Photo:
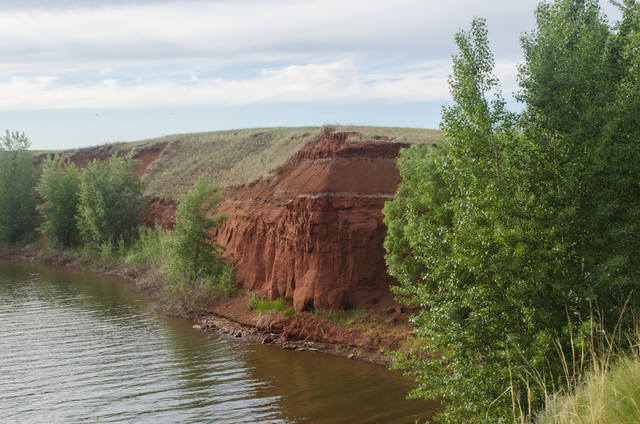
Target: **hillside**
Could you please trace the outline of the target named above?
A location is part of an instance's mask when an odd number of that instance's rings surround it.
[[[270,298],[284,297],[293,299],[295,310],[320,309],[342,309],[376,305],[384,309],[395,305],[388,289],[393,280],[387,275],[382,244],[386,233],[381,214],[385,201],[393,198],[401,178],[395,163],[400,149],[412,143],[438,143],[440,131],[395,128],[358,127],[308,127],[241,130],[181,135],[60,152],[61,156],[83,167],[91,159],[105,160],[113,154],[131,154],[141,162],[138,171],[145,183],[150,200],[145,220],[149,226],[155,223],[171,226],[176,200],[200,175],[208,175],[224,192],[224,198],[215,212],[229,217],[215,233],[216,240],[226,247],[226,256],[234,263],[239,286]]]
[[[221,189],[248,184],[268,175],[282,165],[302,148],[320,135],[323,127],[300,127],[296,128],[262,128],[173,135],[131,142],[122,142],[86,148],[60,151],[35,152],[40,159],[46,154],[58,154],[83,166],[91,159],[106,159],[114,152],[128,153],[132,149],[135,157],[141,161],[140,174],[145,182],[146,194],[153,198],[175,200],[202,174],[209,175]],[[432,143],[442,138],[439,130],[405,128],[338,126],[335,130],[358,132],[361,137],[353,137],[352,142],[385,141],[396,143]]]

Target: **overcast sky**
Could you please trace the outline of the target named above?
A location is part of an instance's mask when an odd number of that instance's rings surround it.
[[[58,149],[145,138],[175,133],[264,126],[324,125],[328,123],[437,128],[441,105],[449,100],[447,84],[456,31],[467,26],[474,16],[485,17],[504,93],[509,95],[516,87],[516,64],[522,59],[518,35],[533,28],[536,0],[224,0],[202,1],[152,0],[144,1],[0,0],[0,129],[22,130],[31,138],[34,149]],[[602,6],[609,16],[617,19],[618,12],[604,0]]]

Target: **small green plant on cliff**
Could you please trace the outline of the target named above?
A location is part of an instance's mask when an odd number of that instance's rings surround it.
[[[142,183],[136,172],[138,162],[130,157],[119,157],[114,155],[107,161],[92,160],[81,174],[79,190],[79,208],[77,222],[84,242],[96,246],[106,244],[115,250],[120,239],[128,243],[137,235],[135,231],[140,222],[142,213],[145,207],[145,201],[142,194]]]
[[[40,229],[43,234],[54,243],[63,247],[69,247],[78,242],[78,232],[76,215],[78,211],[79,199],[80,172],[73,162],[63,162],[56,158],[48,157],[41,163],[41,176],[35,191],[42,197],[43,201],[37,208],[43,219]]]
[[[15,243],[22,239],[33,229],[35,221],[35,210],[36,202],[33,192],[37,178],[33,166],[33,158],[31,153],[27,150],[30,146],[30,141],[23,133],[6,131],[5,135],[0,137],[0,242]]]
[[[214,241],[212,231],[223,223],[227,216],[222,215],[212,218],[210,214],[212,210],[221,200],[221,196],[206,177],[200,177],[189,191],[183,196],[178,205],[175,221],[175,228],[169,235],[167,273],[177,282],[177,288],[181,290],[199,288],[221,286],[225,292],[230,293],[233,282],[233,273],[231,267],[225,263],[222,254],[224,247]]]

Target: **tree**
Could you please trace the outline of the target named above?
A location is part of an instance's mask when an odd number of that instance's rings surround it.
[[[210,182],[204,177],[200,177],[189,191],[183,196],[178,205],[175,220],[175,227],[170,237],[170,256],[169,273],[183,282],[182,286],[194,287],[206,280],[216,279],[221,273],[225,272],[225,266],[221,255],[224,248],[214,241],[211,230],[220,226],[226,218],[223,214],[214,218],[209,217],[211,210],[220,202],[221,198]]]
[[[399,163],[403,180],[395,200],[384,208],[389,232],[385,244],[390,274],[397,278],[400,299],[420,307],[413,319],[421,349],[397,357],[397,366],[416,377],[419,384],[413,395],[447,400],[440,419],[446,422],[511,422],[515,410],[541,407],[545,391],[565,385],[567,376],[558,349],[569,352],[574,344],[588,336],[588,328],[579,326],[594,313],[602,318],[603,331],[613,331],[627,298],[636,304],[640,281],[640,150],[637,146],[640,125],[637,110],[639,96],[638,71],[639,8],[635,2],[627,1],[623,20],[614,33],[605,23],[595,0],[560,0],[537,7],[537,29],[523,38],[525,61],[520,74],[521,87],[520,98],[526,105],[520,117],[508,112],[498,90],[484,20],[473,20],[470,31],[456,34],[459,54],[453,57],[453,75],[449,81],[454,104],[443,109],[441,126],[445,135],[443,155],[420,153],[423,147],[404,152]],[[575,370],[569,353],[569,372]]]
[[[396,292],[402,300],[421,308],[413,318],[418,336],[422,342],[419,350],[399,358],[396,365],[418,378],[419,385],[413,394],[422,397],[448,399],[440,418],[447,422],[480,421],[486,417],[488,422],[497,422],[504,417],[503,402],[499,402],[497,412],[489,405],[504,392],[505,374],[509,359],[503,319],[517,316],[519,304],[513,285],[514,264],[508,259],[511,255],[511,240],[517,237],[517,206],[514,184],[517,172],[512,163],[518,160],[516,117],[507,111],[493,75],[493,57],[489,49],[485,21],[476,18],[469,31],[457,33],[456,39],[460,52],[453,59],[453,74],[450,85],[455,104],[444,109],[441,127],[445,135],[444,154],[426,153],[423,147],[405,152],[399,162],[403,181],[396,198],[385,210],[385,220],[390,230],[385,244],[390,272],[400,281]],[[518,323],[514,321],[506,336],[519,333]]]
[[[36,181],[36,173],[33,166],[33,155],[27,150],[30,146],[30,141],[22,132],[11,132],[7,130],[4,136],[0,137],[0,241],[14,243],[23,238],[33,228],[35,220],[35,199],[32,194]]]
[[[81,174],[79,190],[79,208],[77,221],[83,240],[88,243],[99,244],[109,244],[113,249],[120,240],[127,242],[134,237],[145,206],[145,201],[142,194],[142,183],[136,172],[137,162],[129,156],[119,157],[115,154],[107,161],[92,160]]]
[[[69,247],[78,241],[78,232],[76,216],[78,212],[79,198],[80,172],[73,162],[63,162],[57,158],[49,157],[42,162],[40,180],[36,188],[37,193],[42,197],[43,201],[37,208],[44,220],[40,227],[42,233],[63,247]]]

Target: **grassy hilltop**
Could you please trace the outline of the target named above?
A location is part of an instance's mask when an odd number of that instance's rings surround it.
[[[282,127],[278,128],[260,128],[171,135],[131,142],[112,143],[113,148],[119,150],[145,150],[159,144],[167,144],[159,156],[147,169],[143,179],[145,183],[145,194],[152,196],[175,200],[190,187],[200,175],[208,175],[216,186],[223,188],[247,184],[265,176],[282,165],[303,147],[321,134],[323,127]],[[401,143],[428,143],[436,141],[442,137],[439,130],[390,127],[373,127],[339,126],[335,129],[342,131],[355,131],[362,134],[362,138],[359,142],[382,140]],[[92,148],[64,152],[70,154]],[[36,154],[53,152],[35,152]]]

